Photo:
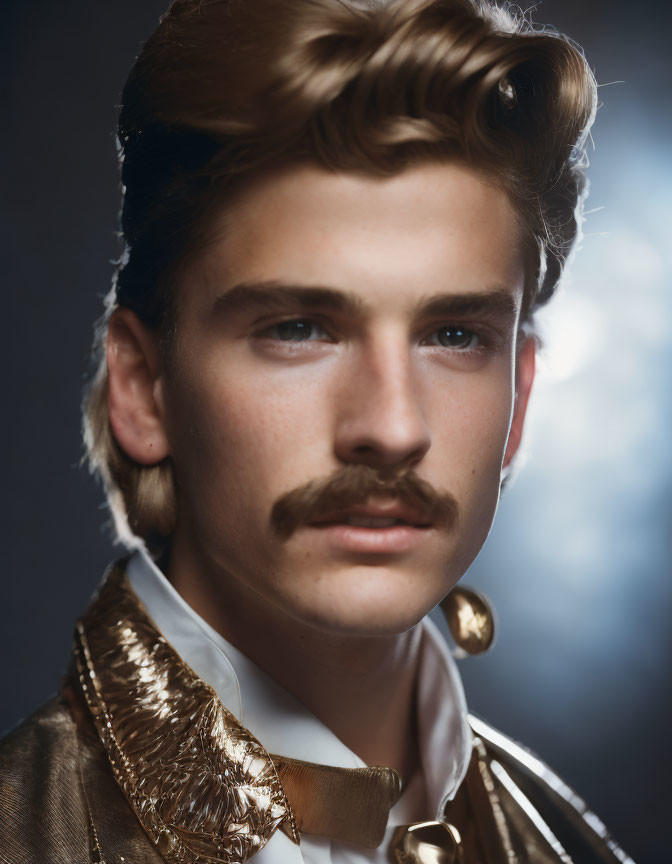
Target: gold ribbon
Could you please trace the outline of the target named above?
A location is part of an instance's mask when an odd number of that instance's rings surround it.
[[[400,776],[393,770],[383,767],[370,767],[359,769],[347,769],[304,762],[274,755],[272,759],[275,764],[282,786],[291,804],[296,824],[301,832],[323,836],[367,848],[377,848],[383,840],[390,810],[399,797],[401,790]]]

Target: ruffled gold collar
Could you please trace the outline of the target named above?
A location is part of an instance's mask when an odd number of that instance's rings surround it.
[[[375,848],[383,838],[389,810],[400,794],[399,775],[387,768],[335,769],[271,756],[221,703],[212,688],[199,678],[160,634],[128,582],[122,563],[112,568],[88,611],[76,625],[75,656],[80,686],[117,781],[143,827],[164,859],[171,864],[242,862],[262,848],[279,827],[297,844],[302,830],[331,836]],[[322,794],[315,796],[308,791],[317,788]],[[352,807],[353,795],[360,806]]]

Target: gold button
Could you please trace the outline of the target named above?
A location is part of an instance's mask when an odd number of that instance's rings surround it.
[[[163,830],[159,835],[156,841],[156,845],[160,854],[163,856],[172,851],[177,842],[177,838],[175,834],[168,830]]]
[[[458,830],[452,824],[435,821],[429,821],[399,828],[394,834],[391,847],[392,859],[396,864],[461,864],[463,859],[461,838]]]

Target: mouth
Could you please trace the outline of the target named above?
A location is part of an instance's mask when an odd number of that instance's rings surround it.
[[[327,537],[331,545],[344,551],[363,553],[389,554],[400,553],[409,551],[422,541],[433,526],[433,522],[427,515],[397,501],[381,505],[369,504],[350,507],[340,511],[326,514],[306,523],[307,528],[317,529],[320,535]]]
[[[307,523],[312,526],[321,526],[338,524],[371,529],[384,529],[401,525],[416,528],[428,528],[432,526],[432,520],[427,515],[400,502],[394,501],[382,504],[369,503],[346,508],[326,514]]]
[[[399,525],[410,525],[413,527],[430,527],[427,524],[411,523],[402,519],[367,516],[345,516],[340,519],[335,520],[331,522],[322,523],[318,522],[313,524],[341,524],[365,528],[387,528]]]

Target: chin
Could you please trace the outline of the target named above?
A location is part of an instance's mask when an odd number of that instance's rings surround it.
[[[322,579],[312,585],[310,592],[298,591],[288,603],[286,598],[281,604],[292,617],[312,627],[334,635],[371,636],[392,636],[406,632],[427,615],[453,586],[445,584],[445,574],[441,584],[428,584],[426,579],[421,587],[411,574],[396,572],[384,567],[361,566],[347,568],[335,578]]]

